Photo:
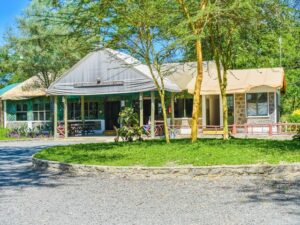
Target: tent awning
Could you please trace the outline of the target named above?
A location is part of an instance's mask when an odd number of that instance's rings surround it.
[[[251,89],[258,87],[269,87],[275,89],[285,89],[285,79],[284,72],[283,68],[263,68],[261,69],[253,69],[233,70],[229,70],[227,76],[227,93],[245,93],[251,91]],[[219,83],[217,77],[217,69],[210,69],[209,71],[205,70],[203,74],[203,79],[201,87],[201,95],[220,94],[220,90]],[[194,76],[192,80],[188,83],[187,87],[188,93],[193,93],[194,91],[196,77]]]

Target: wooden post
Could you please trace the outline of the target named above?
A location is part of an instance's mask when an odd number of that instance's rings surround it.
[[[272,124],[270,124],[268,125],[269,129],[269,136],[272,136]]]
[[[237,134],[237,129],[236,124],[233,124],[232,130],[232,134],[235,135]]]
[[[202,127],[203,129],[206,125],[206,96],[204,95],[202,95]]]
[[[57,138],[58,136],[57,130],[58,118],[57,112],[58,110],[57,100],[57,96],[54,96],[54,138]]]
[[[139,115],[140,113],[139,117],[140,121],[140,126],[143,126],[144,125],[144,121],[143,114],[144,116],[143,101],[143,95],[142,91],[139,95]]]
[[[84,128],[85,122],[85,113],[84,109],[85,111],[84,104],[85,106],[85,101],[84,96],[81,96],[81,101],[80,99],[81,107],[81,120]]]
[[[7,128],[7,101],[5,100],[3,101],[3,105],[4,111],[3,109],[4,115],[3,114],[4,117],[4,128]]]
[[[224,126],[224,122],[222,121],[224,121],[223,114],[222,95],[219,95],[219,106],[220,116],[219,114],[220,118],[220,127],[223,127]]]
[[[171,93],[171,125],[174,126],[175,125],[175,121],[174,106],[174,93]]]
[[[155,138],[155,92],[153,91],[151,91],[151,138]]]
[[[187,115],[186,114],[186,100],[184,96],[183,101],[183,111],[184,109],[183,113],[185,115],[183,115],[185,119]]]
[[[68,108],[67,97],[65,96],[63,97],[64,109],[64,128],[65,136],[63,137],[68,138]]]

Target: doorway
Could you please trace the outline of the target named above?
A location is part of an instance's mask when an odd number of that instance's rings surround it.
[[[210,96],[206,96],[206,125],[211,126],[220,126],[220,100],[219,95],[208,95]]]
[[[119,113],[121,109],[121,105],[120,101],[108,101],[110,102],[105,102],[105,129],[108,130],[114,130],[114,126],[118,128],[120,127],[119,123],[118,122]]]

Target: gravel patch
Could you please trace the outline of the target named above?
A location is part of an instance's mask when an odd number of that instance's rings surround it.
[[[116,178],[108,175],[76,176],[54,172],[40,172],[32,169],[30,156],[43,147],[61,143],[49,142],[43,143],[27,142],[17,143],[0,143],[0,224],[7,225],[82,225],[105,224],[136,225],[159,224],[165,225],[218,224],[261,224],[265,225],[300,224],[300,177],[229,176],[221,177],[204,177],[198,180],[157,180]]]

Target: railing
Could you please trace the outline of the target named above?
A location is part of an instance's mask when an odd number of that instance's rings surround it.
[[[241,134],[246,135],[266,135],[270,136],[277,135],[293,135],[300,131],[300,123],[275,123],[273,124],[248,124],[236,125],[236,124],[228,126],[230,134],[235,135]],[[191,130],[191,125],[187,123],[183,125],[168,125],[168,129],[171,136],[186,135],[190,134]],[[219,135],[223,134],[223,126],[205,125],[207,126],[198,125],[198,132],[201,134],[219,134]],[[164,128],[163,121],[156,121],[155,128],[155,136],[164,136]]]

